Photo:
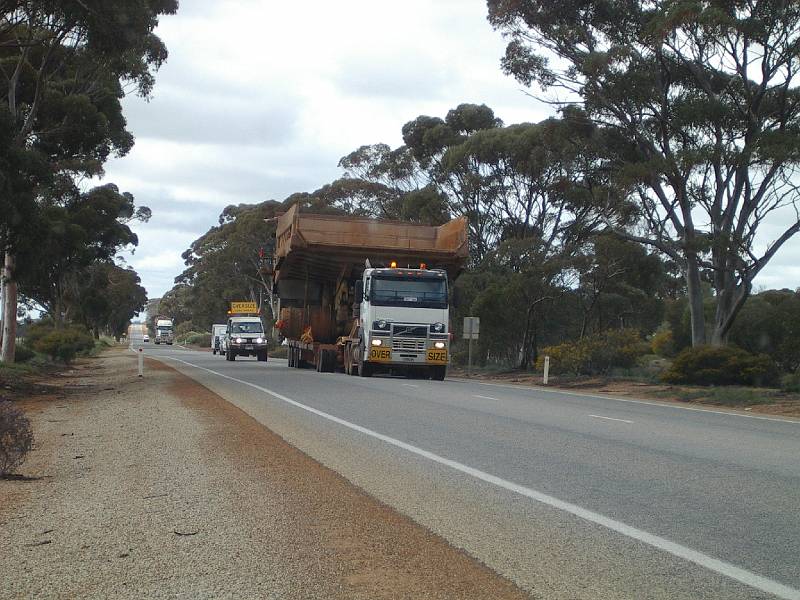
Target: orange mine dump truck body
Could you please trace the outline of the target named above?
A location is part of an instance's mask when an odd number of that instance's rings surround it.
[[[395,264],[401,268],[418,268],[424,263],[427,269],[443,269],[452,281],[459,273],[468,258],[467,222],[463,217],[439,226],[432,226],[345,216],[301,213],[296,205],[277,219],[275,262],[273,274],[274,287],[280,300],[279,326],[284,337],[306,344],[334,344],[343,336],[347,336],[357,316],[354,309],[353,286],[363,273],[367,259],[373,267]]]

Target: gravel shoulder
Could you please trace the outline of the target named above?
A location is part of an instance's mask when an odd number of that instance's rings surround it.
[[[137,379],[134,355],[119,349],[86,362],[69,376],[54,383],[53,393],[20,401],[34,425],[36,448],[21,470],[28,480],[0,480],[0,554],[3,558],[2,598],[144,597],[239,598],[528,598],[508,581],[437,536],[359,490],[342,477],[309,458],[237,408],[194,381],[157,362],[148,360],[146,378]]]

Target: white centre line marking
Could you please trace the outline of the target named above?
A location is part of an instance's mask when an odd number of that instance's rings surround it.
[[[418,388],[419,386],[417,385],[404,383],[400,385],[402,385],[408,387],[414,388]]]
[[[474,395],[474,397],[482,399],[492,400],[495,401],[499,401],[499,399],[498,398],[480,395]]]
[[[161,355],[157,358],[166,358],[258,390],[286,403],[355,431],[475,478],[594,523],[720,574],[751,587],[786,600],[800,600],[800,590],[791,587],[672,541],[668,539],[634,527],[601,514],[469,466],[361,426],[299,402],[261,386],[170,356]]]
[[[595,418],[622,422],[630,424],[634,423],[633,421],[603,416],[590,414],[589,416]]]

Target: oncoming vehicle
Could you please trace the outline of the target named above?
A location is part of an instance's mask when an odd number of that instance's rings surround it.
[[[211,344],[212,354],[222,353],[222,341],[224,337],[226,329],[226,324],[213,324],[212,327]]]
[[[255,356],[259,361],[266,362],[268,356],[267,349],[268,343],[260,317],[256,316],[231,316],[228,321],[225,337],[225,356],[227,361],[233,361],[238,356]]]
[[[143,337],[143,342],[145,343],[149,343],[150,341],[149,335],[147,334],[146,333]]]

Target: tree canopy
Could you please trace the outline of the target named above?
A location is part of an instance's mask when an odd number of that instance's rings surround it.
[[[607,222],[620,234],[658,249],[679,264],[685,275],[691,313],[693,343],[723,343],[752,288],[752,281],[787,240],[798,232],[796,171],[800,162],[800,96],[796,74],[800,59],[800,5],[771,0],[755,3],[699,3],[676,0],[637,2],[550,3],[537,0],[488,0],[490,22],[509,38],[502,68],[525,85],[535,84],[560,94],[554,101],[562,105],[580,103],[592,120],[610,130],[602,151],[615,163],[615,183],[637,205],[642,234],[606,215]],[[763,249],[755,239],[765,219],[773,213],[786,217],[784,230]],[[711,280],[716,308],[708,332],[704,315],[702,278]],[[595,197],[602,213],[604,197]]]

